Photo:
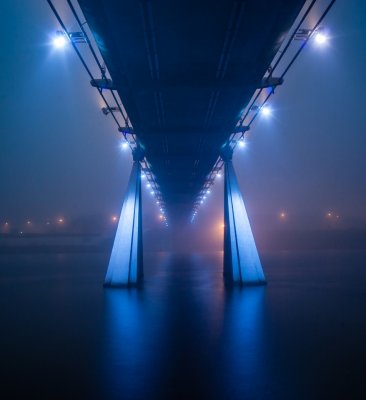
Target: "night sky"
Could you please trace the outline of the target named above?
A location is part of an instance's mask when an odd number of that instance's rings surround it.
[[[109,217],[119,212],[131,165],[130,152],[119,149],[120,137],[111,118],[103,115],[98,94],[89,84],[89,79],[72,49],[57,52],[50,43],[52,35],[59,27],[46,1],[2,0],[0,6],[0,25],[2,41],[0,87],[1,98],[0,143],[0,225],[6,221],[21,227],[28,218],[40,225],[46,220]],[[269,119],[259,118],[254,125],[246,149],[236,151],[235,163],[250,218],[255,229],[275,227],[285,224],[290,228],[302,229],[327,227],[330,223],[345,227],[366,227],[366,161],[365,156],[366,138],[364,124],[364,97],[366,83],[363,77],[366,66],[366,26],[364,22],[366,4],[363,0],[337,1],[324,23],[330,34],[329,44],[323,48],[308,45],[287,76],[284,85],[278,89],[270,102],[273,113]],[[218,184],[196,220],[197,226],[220,230],[222,219],[222,185]],[[144,200],[145,228],[149,229],[158,223],[158,211],[148,194]],[[327,212],[340,217],[332,222],[327,217]]]

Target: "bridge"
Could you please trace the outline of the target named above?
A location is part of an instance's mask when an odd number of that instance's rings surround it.
[[[269,110],[266,105],[276,88],[284,83],[286,74],[308,42],[314,40],[325,40],[322,22],[335,1],[273,0],[187,0],[182,2],[163,0],[93,0],[65,1],[74,22],[70,24],[51,0],[47,0],[60,25],[54,41],[57,46],[72,45],[89,76],[91,85],[98,91],[105,105],[103,112],[113,118],[125,145],[130,147],[134,161],[122,208],[105,282],[106,286],[134,286],[142,283],[143,275],[141,182],[143,178],[160,208],[163,223],[179,226],[182,218],[193,221],[216,179],[224,171],[225,186],[224,207],[224,278],[232,284],[257,285],[265,284],[265,277],[231,158],[237,145],[242,145],[257,116]],[[77,32],[68,26],[77,27]]]

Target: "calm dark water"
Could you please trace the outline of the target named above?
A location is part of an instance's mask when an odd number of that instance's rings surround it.
[[[102,254],[0,255],[0,307],[1,311],[0,344],[0,397],[12,399],[23,398],[52,399],[231,399],[366,399],[366,252],[315,252],[311,253],[279,253],[263,254],[262,259],[269,283],[266,288],[225,289],[221,274],[222,255],[218,253],[186,255],[161,253],[145,255],[145,284],[141,290],[110,290],[102,287],[108,256]]]

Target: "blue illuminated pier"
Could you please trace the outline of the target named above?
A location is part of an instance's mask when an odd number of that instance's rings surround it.
[[[232,150],[226,146],[220,154],[225,164],[225,170],[224,219],[225,223],[224,232],[224,275],[228,282],[237,284],[248,285],[261,285],[266,283],[265,278],[250,224],[232,161]]]
[[[134,159],[133,165],[120,216],[105,281],[105,286],[134,286],[140,284],[143,276],[142,221],[141,210],[142,206],[141,197],[141,170],[140,161],[144,158],[144,153],[140,148],[136,148],[133,153]]]

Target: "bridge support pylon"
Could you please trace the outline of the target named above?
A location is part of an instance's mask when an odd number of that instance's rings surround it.
[[[130,287],[139,285],[142,281],[143,275],[143,254],[142,231],[142,212],[141,189],[141,167],[140,162],[144,156],[143,150],[138,146],[133,152],[133,164],[120,216],[104,284],[105,287]]]
[[[232,161],[233,150],[226,145],[221,152],[221,156],[224,161],[225,175],[224,216],[224,277],[227,282],[231,284],[248,285],[262,285],[266,284],[265,278],[248,217]]]

